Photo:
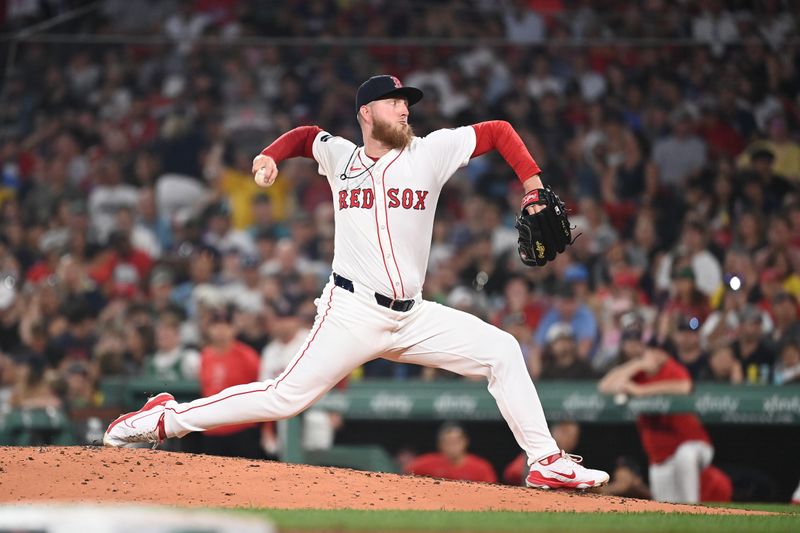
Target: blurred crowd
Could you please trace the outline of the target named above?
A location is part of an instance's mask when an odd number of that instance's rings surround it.
[[[81,408],[104,403],[96,383],[103,377],[148,375],[162,379],[204,379],[204,392],[236,379],[265,379],[279,373],[313,321],[314,299],[331,272],[334,210],[329,188],[312,161],[292,160],[282,165],[276,186],[260,190],[249,175],[252,158],[281,133],[301,124],[316,124],[333,133],[359,141],[352,103],[357,85],[372,74],[389,72],[426,92],[409,119],[417,134],[492,119],[508,120],[521,135],[551,185],[571,207],[577,240],[550,268],[530,269],[518,260],[513,222],[523,189],[511,170],[495,153],[477,159],[450,179],[439,203],[424,297],[476,314],[513,334],[520,341],[533,379],[597,379],[618,362],[623,336],[636,334],[667,349],[697,381],[781,385],[800,382],[800,196],[800,43],[797,39],[798,4],[786,1],[645,1],[640,3],[570,0],[438,2],[341,1],[269,2],[218,0],[129,2],[108,0],[97,9],[50,31],[113,37],[119,44],[21,42],[7,59],[0,120],[0,405]],[[5,2],[4,27],[11,32],[83,3],[65,2]],[[377,360],[358,370],[350,379],[378,377],[448,379],[453,376]],[[260,37],[372,38],[367,43],[276,45],[257,41]],[[221,379],[210,368],[225,357],[246,359],[247,372]],[[385,37],[440,37],[453,42],[385,44]],[[154,36],[156,44],[125,36]]]

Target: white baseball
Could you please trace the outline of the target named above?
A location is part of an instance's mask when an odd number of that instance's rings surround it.
[[[266,167],[262,167],[256,172],[255,176],[255,180],[257,184],[262,185],[266,185],[265,179],[266,177]]]

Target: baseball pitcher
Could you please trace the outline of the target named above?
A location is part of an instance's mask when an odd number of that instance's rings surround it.
[[[257,184],[268,188],[277,179],[279,162],[294,157],[313,158],[332,189],[335,212],[335,249],[332,275],[317,302],[316,320],[304,344],[282,374],[275,379],[231,387],[215,395],[181,404],[166,392],[153,397],[139,411],[118,417],[105,432],[104,443],[112,447],[141,442],[158,444],[161,440],[226,425],[290,418],[305,410],[353,369],[377,357],[439,368],[470,377],[483,377],[520,447],[526,452],[530,469],[528,487],[585,489],[606,484],[608,473],[582,467],[580,457],[560,451],[550,434],[539,398],[527,371],[519,345],[511,335],[471,315],[421,298],[429,253],[436,206],[442,187],[458,168],[492,149],[498,150],[522,182],[526,191],[517,222],[520,258],[529,266],[543,266],[572,242],[566,207],[554,193],[543,186],[537,165],[510,124],[503,121],[491,121],[453,129],[442,129],[422,138],[415,136],[409,122],[409,109],[424,96],[420,89],[404,86],[395,76],[383,75],[370,78],[358,88],[354,110],[364,138],[363,147],[313,126],[298,127],[284,134],[255,157],[252,168]]]

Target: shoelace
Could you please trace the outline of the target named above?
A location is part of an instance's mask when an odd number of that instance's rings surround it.
[[[160,444],[160,440],[158,437],[158,431],[157,427],[155,431],[151,430],[141,432],[132,434],[128,436],[127,441],[135,443],[138,442],[143,442],[152,443],[154,449]]]
[[[565,450],[560,450],[559,454],[559,459],[563,459],[579,464],[583,462],[583,457],[579,455],[575,454],[571,454],[564,451]],[[556,461],[551,461],[549,464]]]
[[[562,450],[562,458],[566,459],[579,464],[583,462],[583,457],[579,455],[575,454],[571,454],[566,452]]]

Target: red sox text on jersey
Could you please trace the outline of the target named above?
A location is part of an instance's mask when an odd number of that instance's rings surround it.
[[[409,188],[400,189],[398,188],[389,188],[386,193],[388,200],[387,207],[391,209],[401,208],[408,209],[422,210],[426,209],[426,199],[429,193],[427,190],[413,190]],[[375,195],[373,190],[368,188],[363,189],[359,188],[348,190],[340,190],[338,194],[338,201],[339,209],[356,208],[371,209],[374,205]]]

